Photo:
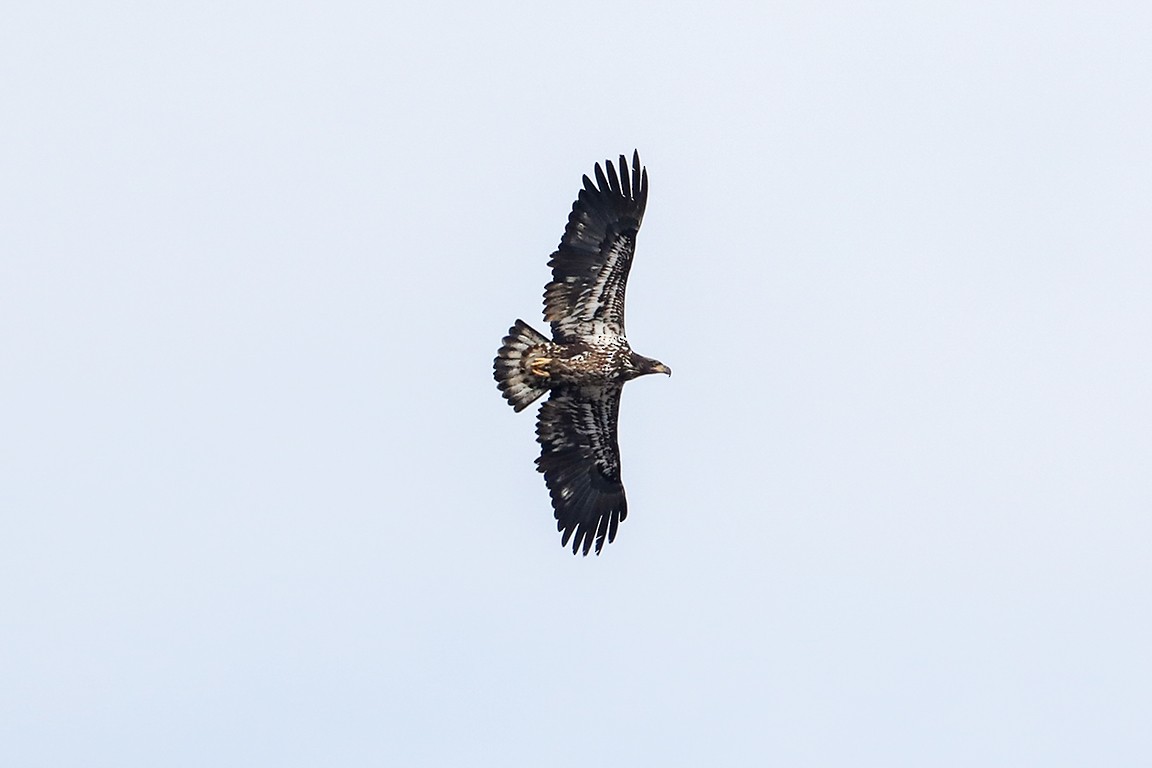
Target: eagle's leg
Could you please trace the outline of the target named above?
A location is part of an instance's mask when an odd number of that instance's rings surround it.
[[[552,358],[544,357],[539,357],[532,360],[529,365],[529,370],[533,375],[545,378],[550,377],[550,374],[545,367],[552,362]]]

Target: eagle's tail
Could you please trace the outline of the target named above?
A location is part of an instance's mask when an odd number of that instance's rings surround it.
[[[550,340],[533,329],[524,322],[518,319],[506,336],[494,362],[494,376],[503,395],[518,413],[548,391],[547,386],[540,386],[523,366],[523,360],[528,350],[537,345],[546,343]]]

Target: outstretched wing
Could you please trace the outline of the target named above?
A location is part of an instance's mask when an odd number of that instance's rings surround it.
[[[574,204],[560,245],[549,261],[554,276],[545,289],[545,317],[551,324],[555,340],[563,342],[576,340],[603,333],[623,335],[625,291],[637,235],[645,209],[648,187],[646,170],[641,167],[638,152],[634,152],[630,174],[625,155],[619,157],[619,173],[611,162],[605,162],[607,176],[598,163],[595,168],[596,183],[584,175],[583,188]]]
[[[573,553],[580,551],[586,556],[594,544],[598,555],[605,541],[613,542],[619,522],[625,519],[627,508],[624,489],[621,481],[617,429],[618,412],[622,385],[612,384],[601,387],[566,388],[554,389],[548,401],[540,408],[537,431],[542,453],[536,464],[545,477],[564,546],[571,537]]]

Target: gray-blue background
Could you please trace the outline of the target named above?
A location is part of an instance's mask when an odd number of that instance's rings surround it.
[[[1147,765],[1152,759],[1152,361],[1152,14],[1143,3],[448,4],[213,2],[21,3],[5,12],[0,48],[0,764],[15,766],[904,766]],[[636,146],[649,169],[652,190],[629,295],[630,340],[677,371],[628,386],[620,436],[632,514],[601,558],[577,559],[560,548],[542,480],[534,471],[534,417],[507,408],[490,378],[491,355],[516,316],[540,327],[541,286],[582,173]]]

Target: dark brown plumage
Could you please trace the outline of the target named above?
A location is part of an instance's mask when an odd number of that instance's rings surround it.
[[[610,162],[595,167],[595,183],[585,175],[558,249],[551,255],[552,278],[544,291],[545,319],[551,324],[552,340],[518,320],[508,332],[493,365],[499,389],[517,412],[522,410],[546,393],[552,393],[539,412],[537,434],[542,450],[536,464],[545,477],[564,546],[571,540],[573,552],[600,552],[605,541],[613,542],[619,523],[626,518],[627,504],[621,477],[616,425],[623,382],[648,373],[672,373],[661,362],[635,354],[629,346],[623,325],[626,284],[647,199],[647,175],[634,151],[631,168],[622,154],[617,167]]]

